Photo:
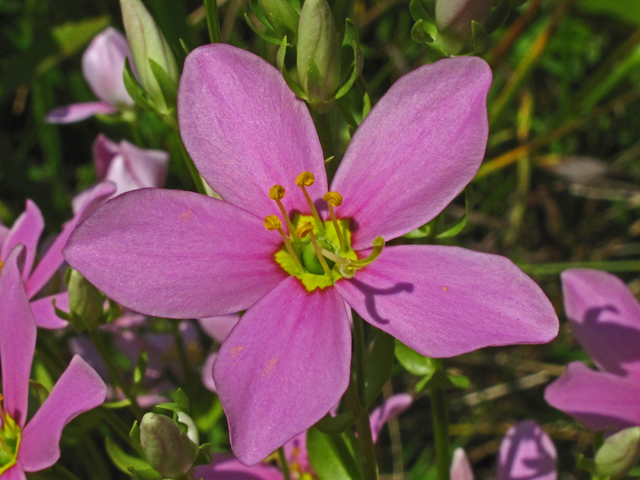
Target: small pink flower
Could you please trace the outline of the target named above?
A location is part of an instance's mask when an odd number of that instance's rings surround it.
[[[56,108],[47,115],[46,120],[50,123],[70,123],[80,121],[97,114],[113,114],[122,109],[131,109],[134,105],[134,101],[129,95],[124,84],[123,75],[126,57],[128,57],[131,67],[135,69],[130,49],[126,39],[123,35],[111,27],[109,27],[94,38],[83,54],[82,63],[83,74],[93,92],[101,100],[97,102],[82,103]]]
[[[572,332],[600,371],[594,371],[579,361],[570,363],[566,372],[545,390],[545,400],[554,407],[567,413],[594,431],[605,430],[609,433],[628,427],[640,425],[640,304],[622,281],[615,276],[606,272],[583,269],[570,269],[561,274],[565,310]]]
[[[52,466],[60,456],[59,443],[64,426],[79,414],[98,406],[104,401],[106,390],[105,384],[91,367],[78,356],[74,356],[70,364],[56,383],[47,399],[33,417],[27,422],[29,379],[34,354],[37,327],[28,302],[18,265],[25,250],[20,244],[14,248],[5,260],[0,276],[0,359],[2,371],[2,398],[0,402],[0,424],[2,439],[3,461],[0,465],[0,474],[4,480],[26,480],[25,472],[34,472]]]

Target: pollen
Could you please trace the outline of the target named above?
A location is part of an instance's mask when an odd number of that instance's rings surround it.
[[[274,185],[269,191],[269,197],[273,200],[281,200],[285,195],[285,188],[280,185]]]
[[[323,196],[323,198],[329,205],[333,207],[337,207],[341,205],[343,201],[343,199],[340,193],[334,191],[330,191]]]
[[[268,215],[264,220],[264,224],[266,229],[270,231],[274,230],[278,230],[282,228],[282,224],[279,218],[275,215]]]
[[[296,184],[301,187],[306,186],[306,187],[311,186],[314,184],[315,178],[313,174],[313,173],[306,171],[307,172],[303,172],[299,175],[298,176],[296,180]]]

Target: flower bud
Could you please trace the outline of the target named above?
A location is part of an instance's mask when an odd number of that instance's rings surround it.
[[[267,19],[277,34],[281,37],[287,36],[290,43],[295,43],[298,30],[299,15],[293,7],[285,0],[258,0],[260,7],[263,11]]]
[[[624,477],[640,460],[640,427],[631,427],[623,430],[607,438],[596,454],[595,458],[596,472],[603,477],[609,477],[613,480]]]
[[[473,36],[472,27],[472,21],[483,23],[489,14],[492,4],[492,0],[436,0],[435,7],[435,21],[439,33],[437,41],[445,50],[451,54],[459,54],[471,41]]]
[[[326,0],[306,0],[302,8],[298,29],[297,60],[297,68],[300,84],[308,96],[310,104],[321,103],[330,100],[337,90],[340,82],[340,48],[339,39],[331,9]]]
[[[98,289],[81,275],[78,271],[70,269],[69,273],[66,279],[67,287],[69,298],[69,308],[74,326],[79,331],[86,329],[93,330],[99,326],[103,316],[105,297]]]
[[[150,59],[166,72],[166,78],[174,84],[176,92],[179,78],[179,71],[175,59],[168,43],[149,12],[140,0],[120,0],[123,19],[126,34],[136,65],[142,86],[157,108],[163,113],[167,112],[173,105],[168,105],[159,80],[154,73],[150,64]]]
[[[198,445],[191,440],[171,418],[153,413],[148,413],[143,416],[140,426],[140,441],[147,461],[151,467],[166,478],[175,478],[186,473],[191,469],[198,454]],[[195,435],[190,435],[197,440],[197,430]],[[192,427],[188,425],[191,433]],[[187,417],[183,412],[182,416]]]

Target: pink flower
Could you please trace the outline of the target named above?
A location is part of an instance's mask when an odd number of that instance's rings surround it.
[[[82,203],[78,205],[78,210],[72,219],[64,225],[62,231],[52,244],[34,269],[37,248],[40,237],[44,228],[44,221],[41,213],[37,206],[31,200],[27,200],[25,212],[21,214],[10,229],[0,224],[0,268],[16,245],[24,244],[26,252],[25,261],[22,271],[27,296],[30,300],[44,287],[64,261],[61,253],[72,231],[83,217],[95,209],[97,205],[113,194],[114,188],[111,183],[104,183],[96,186],[87,193]],[[54,329],[65,327],[67,323],[56,315],[53,305],[53,299],[59,309],[68,310],[68,296],[66,292],[44,297],[33,301],[31,305],[38,327]]]
[[[556,450],[550,438],[535,421],[527,420],[516,424],[508,430],[500,446],[497,469],[497,480],[557,480],[556,464],[558,460]],[[454,453],[451,468],[451,480],[474,480],[474,476],[469,462],[463,449],[458,448]]]
[[[605,430],[609,432],[640,424],[640,314],[640,304],[622,281],[610,273],[584,269],[573,269],[563,272],[561,276],[566,314],[573,333],[600,371],[594,371],[580,362],[571,362],[566,372],[545,390],[545,400],[554,407],[567,413],[594,431]]]
[[[397,81],[359,127],[336,174],[329,196],[321,146],[307,108],[288,88],[279,72],[259,57],[231,46],[218,44],[198,48],[187,57],[179,89],[178,110],[182,138],[200,173],[224,201],[188,192],[147,189],[130,192],[106,203],[77,228],[64,253],[70,264],[113,299],[138,312],[173,318],[204,318],[247,310],[222,346],[214,366],[215,383],[229,421],[232,449],[242,463],[254,464],[322,418],[338,402],[350,382],[351,332],[345,302],[367,321],[425,355],[435,357],[453,356],[489,345],[547,342],[557,334],[558,321],[552,306],[539,287],[506,258],[448,246],[400,245],[383,249],[381,239],[392,240],[428,222],[446,206],[474,176],[483,157],[488,133],[485,99],[492,75],[486,63],[475,57],[448,59],[420,68]],[[337,206],[336,217],[343,237],[340,241],[333,221],[327,220],[325,197]],[[317,251],[310,240],[311,232],[320,240]],[[334,266],[320,264],[326,254]]]
[[[2,399],[0,403],[0,426],[3,440],[0,465],[0,474],[4,480],[25,480],[25,472],[34,472],[52,466],[60,456],[59,443],[64,426],[79,414],[98,406],[104,401],[106,389],[104,384],[96,372],[78,356],[74,356],[42,406],[27,423],[29,379],[35,348],[37,327],[31,312],[18,265],[25,250],[21,245],[14,248],[6,259],[0,275],[0,357],[2,372]]]
[[[198,466],[193,469],[193,473],[194,477],[202,480],[285,480],[282,474],[276,467],[260,464],[248,467],[241,464],[234,458],[231,455],[221,454],[214,455],[210,464]]]
[[[80,121],[97,114],[113,114],[122,109],[131,109],[134,105],[134,101],[129,95],[124,84],[123,75],[126,57],[128,57],[131,67],[136,69],[126,37],[111,27],[109,27],[94,38],[83,54],[82,63],[83,74],[92,90],[100,101],[96,102],[82,103],[56,108],[47,115],[46,120],[51,123],[70,123]]]

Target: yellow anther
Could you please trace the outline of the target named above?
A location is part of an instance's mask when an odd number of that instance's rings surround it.
[[[330,191],[323,196],[323,198],[329,205],[333,207],[337,207],[341,205],[343,200],[342,196],[338,192]]]
[[[315,178],[313,174],[313,173],[307,171],[302,173],[298,176],[296,180],[296,184],[301,187],[304,186],[310,186],[314,184]]]
[[[303,238],[307,236],[309,234],[313,232],[313,225],[309,222],[301,222],[297,227],[295,232],[296,234],[299,238]]]
[[[269,197],[273,200],[279,200],[283,198],[284,198],[285,194],[286,193],[284,188],[280,185],[274,185],[269,191]]]
[[[268,215],[264,220],[264,224],[266,229],[271,231],[281,229],[282,225],[282,224],[279,218],[275,215]]]

